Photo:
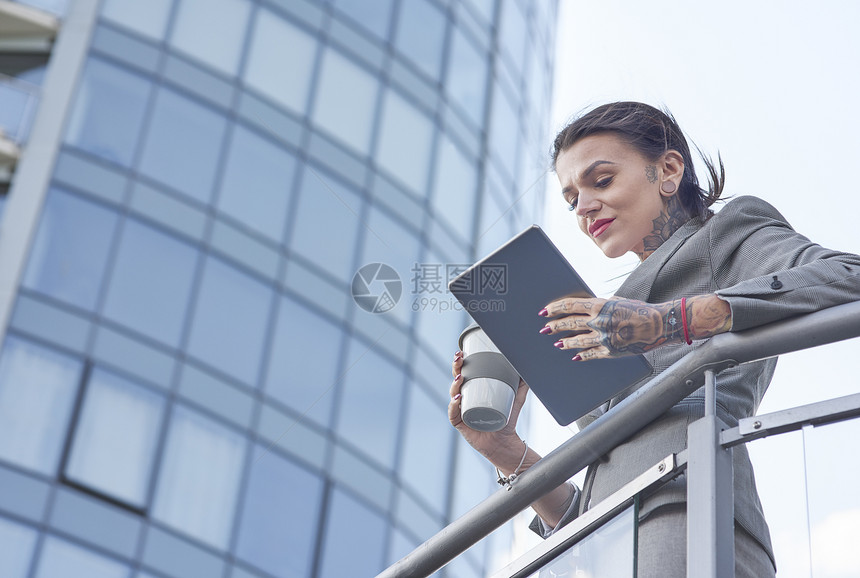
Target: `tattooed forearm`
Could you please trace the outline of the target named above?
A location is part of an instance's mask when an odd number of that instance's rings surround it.
[[[732,324],[731,308],[729,304],[715,295],[701,295],[687,300],[687,315],[689,327],[689,332],[692,338],[701,339],[730,331]]]
[[[586,324],[596,331],[599,336],[596,343],[605,346],[612,354],[625,353],[643,353],[676,338],[677,332],[681,330],[680,322],[673,326],[670,319],[671,304],[651,304],[630,300],[612,300],[605,303],[593,320]],[[674,316],[680,320],[678,308]]]

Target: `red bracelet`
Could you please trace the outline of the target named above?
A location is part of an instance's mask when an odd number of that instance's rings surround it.
[[[691,346],[692,342],[689,336],[688,326],[687,321],[686,302],[686,298],[681,298],[681,311],[682,323],[684,338],[687,344]]]

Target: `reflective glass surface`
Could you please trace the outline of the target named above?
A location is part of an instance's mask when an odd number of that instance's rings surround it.
[[[516,155],[518,140],[518,116],[515,108],[499,85],[495,85],[491,116],[490,132],[491,136],[490,141],[493,152],[498,158],[501,167],[511,175],[515,174],[518,159]]]
[[[338,11],[350,17],[351,20],[358,24],[366,30],[371,32],[382,39],[386,39],[392,10],[393,0],[374,0],[372,3],[365,0],[334,0],[333,3]]]
[[[383,553],[386,525],[381,516],[341,490],[335,488],[332,493],[324,540],[321,578],[342,578],[346,576],[373,576],[383,569]]]
[[[7,519],[0,517],[0,576],[7,578],[27,578],[30,561],[37,538],[37,534],[35,530]]]
[[[161,89],[157,95],[140,165],[142,171],[201,202],[208,203],[212,195],[212,188],[225,128],[225,119],[210,109],[167,89]]]
[[[54,14],[60,16],[64,15],[68,6],[69,0],[14,0],[17,2],[29,5]]]
[[[161,40],[164,36],[173,0],[148,0],[144,4],[138,0],[105,0],[102,9],[102,15],[114,22],[156,40]]]
[[[338,366],[340,354],[341,328],[289,298],[283,297],[280,302],[276,326],[274,330],[266,375],[266,392],[299,413],[324,425],[329,424],[332,404],[338,379]]]
[[[305,165],[298,190],[299,197],[297,213],[292,226],[292,233],[289,247],[345,282],[350,281],[355,272],[353,247],[347,240],[354,239],[361,224],[362,202],[357,194],[318,168]],[[326,226],[318,226],[322,221]]]
[[[177,529],[218,548],[226,548],[232,525],[245,448],[245,440],[238,434],[182,406],[174,406],[166,443],[152,515]]]
[[[403,373],[371,347],[355,340],[351,344],[348,367],[343,380],[337,431],[341,438],[348,441],[387,467],[391,467],[397,442],[404,377]]]
[[[236,553],[238,557],[276,576],[286,578],[301,578],[311,575],[314,547],[323,488],[322,480],[315,475],[272,452],[267,452],[264,447],[257,446],[244,501]]]
[[[23,282],[24,286],[79,307],[91,310],[95,307],[116,225],[116,215],[100,205],[86,201],[76,196],[54,189],[49,193]]]
[[[251,385],[256,385],[271,301],[271,289],[218,259],[207,258],[200,289],[195,304],[193,321],[188,347],[188,352],[214,367]]]
[[[71,577],[102,578],[130,578],[131,570],[125,565],[86,549],[74,545],[64,540],[49,536],[43,546],[35,578],[67,578]]]
[[[97,59],[90,59],[86,66],[77,95],[65,138],[66,142],[81,148],[104,159],[126,166],[131,164],[142,125],[143,117],[150,90],[150,83],[138,76]]]
[[[312,78],[317,45],[317,41],[309,35],[266,9],[260,9],[257,13],[254,29],[250,44],[248,61],[244,69],[244,80],[249,86],[275,101],[298,113],[304,112]],[[289,59],[275,57],[274,55],[289,53]]]
[[[6,339],[0,360],[0,458],[49,475],[54,474],[60,457],[80,377],[82,365],[79,361],[9,335]]]
[[[272,142],[241,126],[237,126],[232,136],[225,172],[217,205],[220,211],[279,242],[283,239],[283,231],[288,209],[296,162],[294,156]]]
[[[65,474],[71,479],[140,508],[145,505],[151,470],[165,403],[163,397],[120,377],[98,369],[90,375]]]
[[[170,41],[174,47],[219,70],[230,75],[236,74],[239,64],[251,6],[250,0],[179,0],[179,7],[176,14]]]
[[[411,388],[405,424],[405,435],[401,460],[398,471],[402,479],[424,498],[426,502],[439,511],[446,502],[447,487],[450,481],[449,473],[451,466],[453,429],[447,419],[446,409],[440,402],[432,400],[419,386]],[[427,471],[435,473],[431,476],[427,475]]]
[[[123,227],[116,258],[109,282],[104,308],[104,315],[148,336],[174,347],[178,345],[188,305],[198,253],[189,245],[129,218]]]
[[[435,214],[449,222],[459,234],[465,238],[471,238],[475,205],[475,191],[477,187],[477,161],[466,156],[448,137],[443,135],[440,139],[439,149],[437,155],[433,191],[431,199]]]
[[[485,104],[488,66],[485,58],[475,46],[467,38],[460,28],[455,28],[450,48],[447,78],[445,85],[446,90],[451,99],[467,116],[477,126],[482,126]]]
[[[408,186],[414,192],[422,196],[426,190],[433,132],[430,119],[411,105],[394,91],[390,90],[386,93],[381,123],[379,142],[376,158],[380,166]]]
[[[401,3],[395,39],[396,48],[413,62],[420,69],[434,80],[438,79],[444,50],[445,29],[446,21],[445,17],[434,4],[425,0],[414,0]]]
[[[373,125],[378,83],[368,72],[332,49],[327,49],[323,56],[319,81],[312,116],[313,122],[332,136],[352,147],[362,154],[367,154]]]

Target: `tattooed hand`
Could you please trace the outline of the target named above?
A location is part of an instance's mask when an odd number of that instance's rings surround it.
[[[682,315],[680,308],[680,299],[670,302],[655,304],[620,298],[605,299],[593,298],[565,298],[546,305],[545,316],[558,318],[547,323],[542,333],[561,337],[555,344],[560,349],[578,351],[573,360],[587,360],[640,354],[665,344],[683,341]],[[703,295],[688,299],[686,303],[689,333],[692,338],[701,339],[729,330],[731,326],[731,312],[728,304],[715,295]]]

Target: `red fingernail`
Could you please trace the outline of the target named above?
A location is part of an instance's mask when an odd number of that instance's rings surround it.
[[[572,361],[581,361],[582,359],[581,355],[578,354],[572,358]]]
[[[545,335],[551,333],[552,329],[552,328],[548,326],[544,326],[540,331],[540,333]]]
[[[451,399],[455,400],[455,401],[460,399],[461,397],[461,393],[458,393]]]
[[[456,381],[460,379],[462,374],[460,373],[459,373],[455,376],[454,380]]]
[[[546,317],[548,316],[548,312],[546,308],[544,308],[537,314],[540,316]]]
[[[559,348],[563,348],[564,346],[564,344],[562,340],[560,340],[554,343],[555,348],[556,347]]]

